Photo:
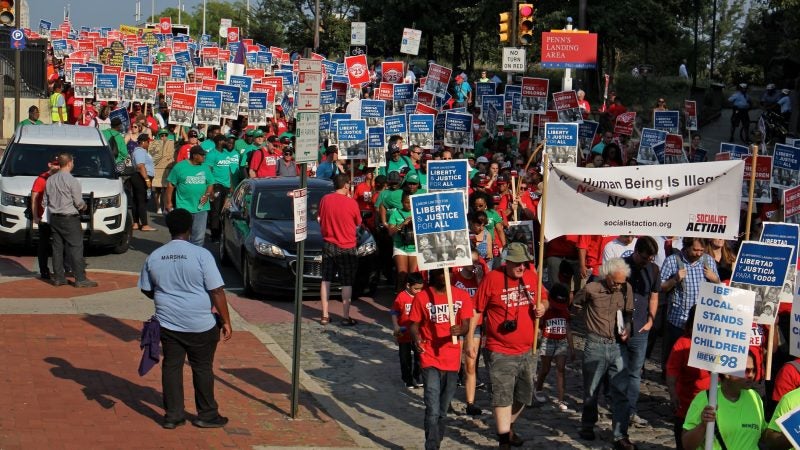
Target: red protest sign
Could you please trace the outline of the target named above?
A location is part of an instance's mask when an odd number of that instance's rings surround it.
[[[634,124],[635,124],[636,112],[626,112],[617,116],[615,123],[614,130],[614,135],[623,135],[630,136],[633,134]]]
[[[283,78],[278,76],[271,76],[262,78],[262,83],[273,87],[276,92],[283,92]]]
[[[356,56],[345,57],[345,65],[350,85],[359,86],[364,83],[368,83],[370,80],[368,65],[366,55],[360,55]]]
[[[165,81],[165,96],[170,97],[177,93],[184,93],[184,88],[187,83],[180,81]]]
[[[171,18],[169,17],[161,17],[159,23],[159,29],[161,34],[172,34],[172,25]]]
[[[394,84],[385,82],[381,82],[379,89],[377,91],[375,98],[378,100],[393,100],[393,96]]]
[[[698,128],[698,121],[697,112],[696,101],[688,100],[684,100],[684,110],[686,118],[686,124],[687,130],[696,131]]]
[[[542,97],[546,98],[548,96],[549,86],[549,79],[545,79],[528,77],[523,77],[522,80],[521,93],[522,97]]]
[[[75,72],[73,76],[74,96],[78,98],[90,98],[94,96],[93,86],[94,88],[94,72]]]
[[[172,96],[172,100],[170,108],[169,121],[170,124],[175,124],[191,126],[195,105],[196,97],[194,93],[176,93]]]
[[[202,88],[202,83],[196,82],[192,82],[194,83],[185,83],[184,86],[184,93],[189,94],[193,96]]]
[[[239,42],[240,38],[239,32],[239,28],[237,27],[229,27],[227,30],[227,42],[228,44],[236,42]]]
[[[402,83],[404,78],[404,63],[401,61],[394,61],[390,62],[381,62],[382,76],[382,81],[388,83],[396,84],[397,83]]]
[[[417,103],[416,106],[415,113],[418,114],[431,114],[435,116],[439,113],[437,109],[434,108],[421,103]]]
[[[592,69],[596,67],[597,55],[597,34],[591,33],[551,31],[542,33],[541,57],[541,65],[546,68],[561,68]]]
[[[222,84],[224,84],[224,80],[219,80],[212,78],[207,78],[202,80],[201,85],[201,90],[208,91],[215,91],[216,86]]]
[[[214,79],[213,67],[202,66],[195,68],[195,80],[200,81],[207,79]]]
[[[687,163],[688,161],[683,151],[683,138],[681,135],[673,134],[668,134],[665,140],[665,164],[680,163]]]
[[[158,80],[159,76],[155,74],[150,74],[142,72],[136,73],[136,78],[134,87],[137,89],[144,89],[153,90],[157,89],[158,85]]]
[[[563,91],[554,93],[553,96],[554,105],[557,111],[566,110],[575,108],[579,108],[576,92],[571,90],[569,91]]]
[[[730,160],[731,158],[731,153],[729,152],[718,152],[715,156],[715,161],[721,161]]]
[[[772,163],[772,156],[758,156],[757,162],[756,181],[771,181]],[[743,179],[744,182],[749,182],[752,170],[752,155],[744,157],[745,165]]]
[[[800,223],[800,186],[796,186],[784,191],[784,222],[793,223]]]
[[[264,77],[265,76],[265,72],[263,68],[248,68],[250,69],[246,69],[244,75],[250,77],[254,79],[260,79]]]

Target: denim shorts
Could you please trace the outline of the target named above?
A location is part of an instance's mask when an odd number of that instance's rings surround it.
[[[529,406],[532,402],[534,372],[533,355],[528,351],[518,355],[510,355],[494,352],[488,350],[486,354],[489,364],[492,387],[492,407],[499,407],[511,406],[514,402]]]
[[[566,338],[560,339],[549,339],[544,336],[541,340],[541,345],[539,351],[539,356],[553,357],[560,356],[566,356],[568,347]]]

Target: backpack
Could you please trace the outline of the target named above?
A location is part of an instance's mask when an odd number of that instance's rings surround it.
[[[113,130],[109,130],[109,132],[105,134],[108,141],[108,146],[114,159],[116,160],[118,156],[119,152],[118,144]]]

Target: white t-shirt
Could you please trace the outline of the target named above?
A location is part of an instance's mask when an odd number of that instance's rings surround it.
[[[616,239],[607,243],[603,250],[603,255],[602,262],[604,263],[610,259],[615,258],[623,258],[629,256],[633,253],[636,242],[636,238],[635,237],[629,245],[625,245],[617,239]]]

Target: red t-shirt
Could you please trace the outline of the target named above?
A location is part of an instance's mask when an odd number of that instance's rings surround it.
[[[179,150],[176,157],[176,162],[178,162],[182,161],[186,159],[190,159],[190,149],[191,149],[193,145],[188,143],[183,145],[182,145]]]
[[[666,368],[668,377],[674,377],[677,379],[676,388],[676,394],[678,398],[679,406],[677,413],[678,417],[685,418],[689,407],[695,396],[700,392],[709,389],[710,385],[710,375],[708,371],[691,367],[688,364],[690,354],[691,342],[691,338],[687,336],[681,336],[674,345],[671,351],[668,359]]]
[[[535,314],[535,305],[530,302],[535,300],[538,279],[538,275],[533,267],[526,270],[521,280],[512,280],[505,275],[505,268],[500,269],[492,271],[485,276],[476,295],[476,310],[480,313],[485,312],[486,348],[491,351],[511,355],[517,355],[531,350],[532,346]],[[517,319],[517,330],[508,333],[500,331],[500,326],[504,321]],[[542,298],[547,299],[547,291],[542,287]]]
[[[586,267],[592,268],[592,272],[595,276],[599,275],[599,266],[601,265],[602,261],[603,236],[599,235],[580,235],[576,245],[578,249],[586,249],[586,257],[585,261]]]
[[[250,162],[249,169],[256,171],[255,178],[274,177],[277,175],[277,168],[281,155],[275,153],[271,153],[265,148],[252,151],[260,153],[254,154]]]
[[[356,233],[356,227],[361,224],[361,215],[357,202],[348,196],[334,192],[326,195],[320,201],[318,213],[323,240],[344,249],[348,249],[356,247],[357,242]]]
[[[477,278],[474,274],[472,278],[466,278],[462,273],[461,268],[456,268],[451,275],[451,282],[452,286],[456,287],[463,290],[467,292],[472,299],[474,299],[477,292],[478,286]]]
[[[372,186],[367,182],[362,182],[357,185],[355,189],[354,196],[361,210],[375,211],[373,194],[372,190]]]
[[[774,386],[772,396],[772,400],[779,401],[784,395],[800,386],[800,373],[794,364],[786,363],[781,368],[774,380]],[[793,360],[799,362],[800,362],[800,358]]]
[[[396,315],[398,324],[403,334],[396,339],[400,343],[409,343],[412,341],[409,329],[411,323],[410,314],[414,297],[406,290],[404,290],[397,295],[390,311],[392,315]]]
[[[545,254],[549,257],[563,257],[571,259],[577,258],[577,250],[576,243],[578,236],[574,235],[562,235],[548,242],[546,248]]]
[[[567,325],[570,320],[570,314],[568,308],[568,304],[565,302],[561,303],[553,301],[541,319],[542,323],[543,337],[554,340],[558,340],[565,339],[567,335]]]
[[[43,214],[44,204],[44,194],[47,180],[51,174],[47,171],[39,175],[35,180],[31,191],[40,194],[38,198],[38,206],[37,215],[40,220]]]
[[[460,367],[461,346],[457,343],[453,345],[450,330],[450,320],[447,295],[434,292],[432,288],[428,287],[417,294],[414,298],[409,319],[419,325],[420,348],[424,351],[420,355],[420,363],[422,368],[432,367],[446,371],[458,371]],[[453,312],[455,316],[455,324],[459,324],[473,316],[473,305],[468,293],[458,288],[452,288]]]

